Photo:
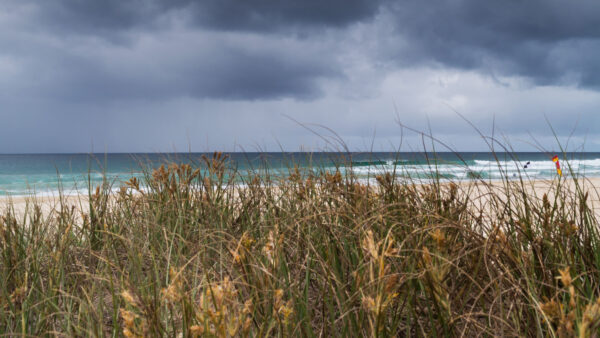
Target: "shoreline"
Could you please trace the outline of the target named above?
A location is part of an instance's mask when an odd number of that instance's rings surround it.
[[[0,214],[10,207],[21,216],[29,204],[35,203],[41,206],[44,214],[53,211],[57,211],[61,197],[68,207],[74,206],[81,212],[81,207],[88,203],[89,193],[71,193],[54,194],[50,193],[0,196]],[[468,193],[472,196],[471,203],[481,205],[486,203],[489,198],[485,197],[492,191],[501,192],[507,184],[515,188],[521,187],[520,179],[512,179],[505,180],[500,179],[451,181],[440,181],[440,186],[447,186],[453,183],[457,185],[460,194]],[[551,196],[556,185],[556,179],[525,179],[521,183],[527,194],[540,200],[546,192]],[[578,178],[579,187],[589,193],[588,201],[596,216],[600,218],[600,177]],[[573,178],[562,179],[562,186],[574,193]],[[432,182],[420,182],[414,179],[414,185],[419,187],[430,186]],[[375,177],[367,179],[376,186]],[[116,194],[118,190],[112,190],[111,195]],[[241,188],[246,185],[240,185],[236,188]]]

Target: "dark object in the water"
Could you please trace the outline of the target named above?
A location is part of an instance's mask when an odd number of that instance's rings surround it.
[[[372,166],[382,165],[386,165],[388,163],[385,161],[376,160],[374,161],[352,161],[351,164],[353,167]]]
[[[524,169],[528,169],[527,168],[530,163],[530,161],[529,161],[525,164]]]

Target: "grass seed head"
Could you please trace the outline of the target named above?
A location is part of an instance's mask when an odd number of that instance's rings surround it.
[[[440,228],[436,228],[434,231],[430,232],[430,234],[431,238],[435,241],[437,245],[440,249],[444,247],[446,243],[446,238],[444,233]]]
[[[128,304],[135,307],[139,307],[140,303],[138,299],[129,291],[127,290],[123,290],[120,295],[125,301]]]
[[[192,325],[190,328],[190,335],[193,337],[201,337],[204,333],[204,327],[201,325]]]
[[[571,285],[572,281],[571,275],[570,272],[570,267],[567,266],[567,267],[563,269],[559,269],[559,272],[560,276],[558,277],[563,285],[563,286],[568,287]]]
[[[369,256],[374,260],[377,260],[379,256],[378,247],[374,239],[373,231],[369,230],[366,232],[366,236],[363,239],[362,243],[362,248],[365,252]]]
[[[552,321],[554,322],[558,320],[561,316],[562,312],[562,308],[561,304],[560,304],[553,299],[551,300],[550,300],[540,304],[540,308],[543,313]]]

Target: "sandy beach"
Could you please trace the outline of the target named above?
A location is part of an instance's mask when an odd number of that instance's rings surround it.
[[[21,216],[32,209],[32,205],[36,204],[40,206],[44,215],[48,215],[59,210],[61,206],[61,197],[64,205],[86,213],[88,206],[88,195],[80,194],[70,194],[72,195],[52,196],[45,195],[41,196],[32,195],[30,196],[22,196],[0,197],[0,212],[5,212],[7,208],[12,208],[16,214]],[[483,210],[490,209],[489,205],[490,201],[489,197],[492,192],[497,196],[502,196],[505,191],[506,181],[495,180],[486,182],[478,181],[465,181],[457,182],[458,190],[460,194],[468,194],[472,203],[472,207],[478,210]],[[589,193],[588,201],[590,206],[594,211],[597,217],[600,217],[600,177],[596,177],[578,180],[578,188],[585,192]],[[549,180],[531,180],[522,182],[526,194],[541,201],[544,194],[547,194],[550,200],[554,197],[555,191],[555,181]],[[577,188],[572,179],[563,179],[561,184],[565,192],[575,192]],[[514,189],[520,189],[521,184],[518,180],[508,181],[508,184]]]
[[[4,197],[0,198],[0,214],[4,214],[9,209],[14,210],[15,215],[22,217],[25,213],[29,213],[33,210],[33,206],[36,205],[40,206],[43,215],[47,217],[60,210],[61,206],[66,206],[69,208],[74,208],[78,211],[76,216],[81,216],[81,211],[88,208],[87,203],[88,199],[87,195],[80,194],[78,195],[49,196],[18,196]]]

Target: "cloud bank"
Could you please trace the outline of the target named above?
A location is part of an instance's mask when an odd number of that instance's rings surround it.
[[[552,148],[547,119],[561,137],[568,137],[575,127],[575,144],[585,143],[590,150],[600,150],[596,118],[600,100],[600,35],[600,3],[586,0],[566,4],[558,0],[506,1],[329,0],[311,1],[157,0],[56,1],[8,0],[0,4],[0,117],[5,121],[0,128],[0,152],[74,152],[103,151],[239,150],[248,149],[280,150],[319,149],[323,142],[293,120],[327,126],[337,132],[355,149],[391,150],[401,143],[419,145],[419,135],[404,134],[396,121],[424,130],[428,128],[460,150],[486,150],[476,133],[452,111],[457,111],[484,130],[508,136],[520,150],[532,150],[532,137]]]

